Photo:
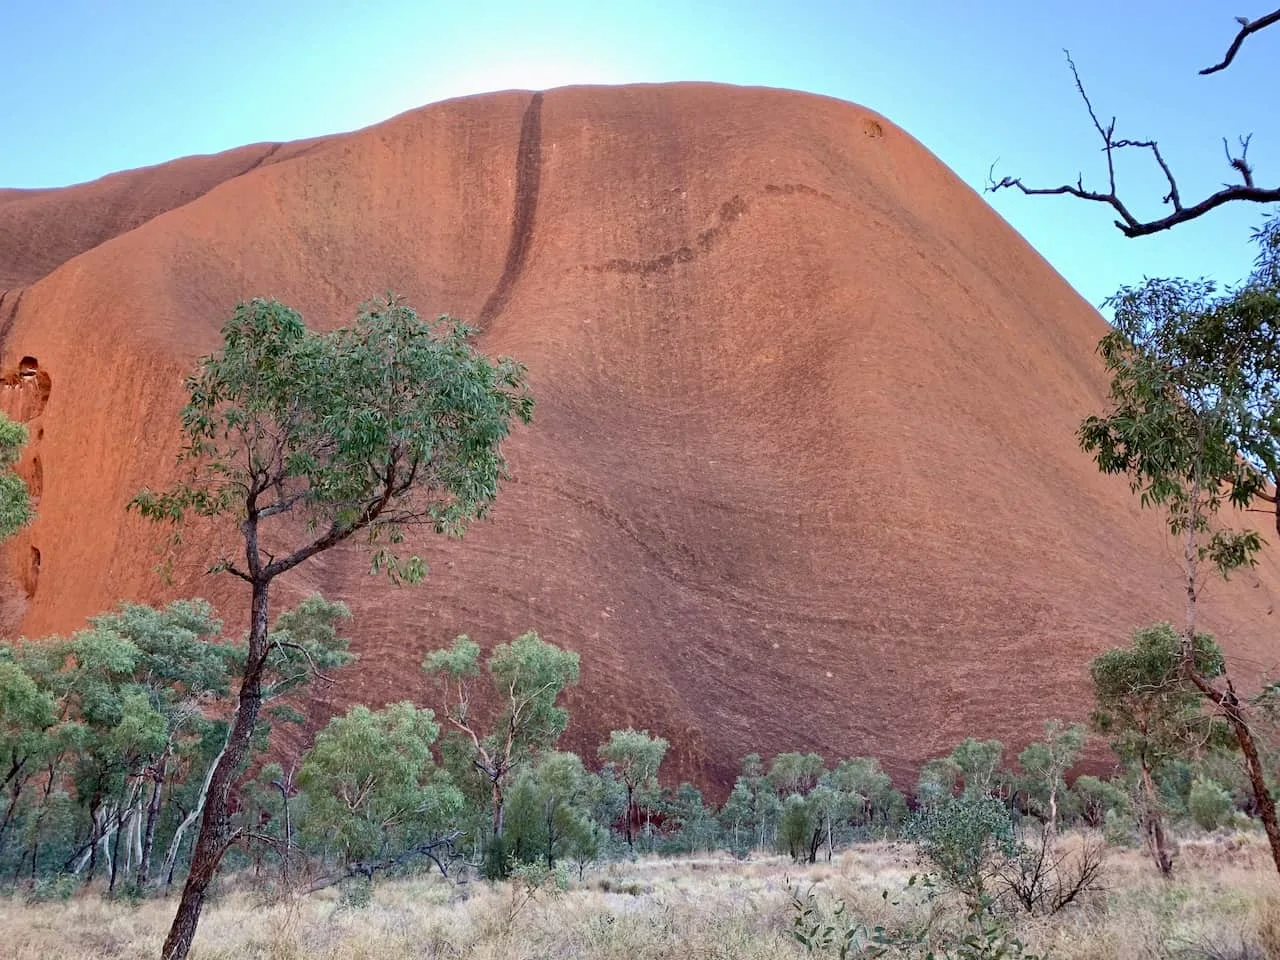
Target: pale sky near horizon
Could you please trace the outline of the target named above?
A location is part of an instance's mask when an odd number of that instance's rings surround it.
[[[215,6],[186,3],[0,0],[0,32],[6,37],[0,106],[0,187],[49,187],[93,179],[112,171],[268,140],[288,140],[358,128],[428,102],[498,89],[551,87],[568,84],[703,80],[799,89],[861,103],[905,127],[978,191],[991,165],[1047,186],[1073,180],[1083,170],[1087,186],[1106,184],[1099,142],[1074,88],[1061,51],[1069,47],[1101,117],[1117,116],[1122,135],[1158,139],[1179,180],[1185,203],[1213,191],[1229,177],[1221,140],[1252,132],[1251,156],[1259,184],[1280,184],[1280,117],[1270,103],[1280,70],[1280,26],[1250,37],[1231,69],[1206,78],[1196,71],[1219,60],[1236,31],[1235,15],[1259,16],[1270,9],[1267,0],[1241,0],[1229,6],[1207,0],[920,1],[914,4],[827,0],[692,0],[438,3],[427,0],[225,0]],[[1243,277],[1253,256],[1247,237],[1265,213],[1261,205],[1233,204],[1166,234],[1128,241],[1113,228],[1109,209],[1064,198],[1028,198],[1006,192],[987,198],[1088,300],[1096,304],[1118,287],[1146,276],[1208,276],[1225,283]],[[1121,188],[1141,216],[1160,216],[1165,183],[1148,158],[1134,156],[1120,166]]]

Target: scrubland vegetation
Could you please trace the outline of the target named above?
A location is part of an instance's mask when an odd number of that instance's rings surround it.
[[[840,924],[916,931],[928,926],[934,950],[961,941],[971,930],[963,904],[947,894],[930,901],[926,891],[906,887],[920,867],[909,846],[867,842],[838,853],[830,864],[797,866],[784,857],[762,855],[743,862],[725,856],[642,859],[603,865],[559,887],[550,882],[530,895],[526,881],[453,883],[434,873],[348,889],[331,888],[301,899],[280,898],[246,872],[227,877],[216,888],[191,956],[205,960],[408,960],[412,958],[597,958],[621,960],[686,957],[702,960],[839,957],[836,946],[809,951],[797,941],[795,896],[814,903],[826,923],[839,903],[847,904]],[[1280,902],[1260,837],[1226,833],[1186,840],[1175,880],[1162,881],[1135,850],[1109,849],[1102,886],[1073,907],[1045,919],[1009,909],[1008,928],[1033,953],[1068,960],[1183,958],[1254,960],[1280,955]],[[79,894],[65,901],[7,904],[0,912],[2,954],[15,960],[156,957],[172,915],[172,900],[111,900]],[[888,956],[925,956],[924,948]],[[1081,839],[1068,834],[1062,842],[1071,847]]]
[[[724,803],[711,804],[693,784],[662,785],[666,741],[645,731],[616,730],[590,759],[555,748],[570,719],[559,700],[578,675],[578,656],[528,633],[484,656],[465,636],[423,660],[422,707],[407,701],[376,710],[358,706],[331,721],[288,772],[275,762],[251,767],[238,789],[229,847],[193,957],[821,956],[872,957],[1265,957],[1280,937],[1280,899],[1262,831],[1250,815],[1250,787],[1215,718],[1180,678],[1178,633],[1160,624],[1093,662],[1098,704],[1092,723],[1124,762],[1114,777],[1068,776],[1090,735],[1084,725],[1049,721],[1041,738],[1011,757],[999,740],[967,739],[925,765],[912,792],[898,791],[873,757],[829,761],[812,752],[747,757]],[[221,640],[208,606],[186,601],[161,610],[127,605],[69,638],[13,648],[4,670],[6,780],[0,870],[9,897],[2,919],[11,956],[153,956],[173,910],[171,887],[191,865],[191,825],[227,726],[209,707],[227,695],[244,647]],[[316,597],[281,615],[273,627],[284,659],[264,670],[266,702],[321,662],[338,666],[348,658],[339,630],[345,611]],[[1217,648],[1201,637],[1206,665]]]

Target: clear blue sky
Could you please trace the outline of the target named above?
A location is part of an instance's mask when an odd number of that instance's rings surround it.
[[[1095,137],[1060,52],[1070,47],[1100,114],[1120,116],[1122,133],[1159,139],[1188,200],[1215,189],[1227,176],[1220,138],[1253,131],[1251,155],[1260,182],[1280,183],[1280,114],[1272,104],[1280,72],[1280,27],[1253,36],[1231,70],[1202,78],[1195,71],[1218,60],[1235,32],[1234,14],[1259,16],[1269,0],[1241,0],[1225,5],[1207,0],[917,0],[913,3],[863,0],[514,2],[405,0],[223,0],[215,4],[86,0],[0,0],[0,32],[5,36],[0,104],[0,187],[53,186],[91,179],[115,170],[266,140],[285,140],[361,127],[410,108],[447,97],[513,87],[540,88],[578,82],[706,80],[807,90],[862,103],[908,129],[976,189],[997,157],[1000,170],[1052,185],[1083,171],[1098,185],[1103,171]],[[1092,302],[1145,275],[1208,275],[1227,282],[1243,275],[1251,258],[1247,234],[1263,213],[1256,205],[1234,205],[1163,236],[1128,241],[1112,228],[1109,210],[1066,199],[1032,199],[1005,192],[991,199],[997,209]],[[1143,213],[1159,214],[1163,183],[1152,166],[1139,161],[1122,166],[1123,187]]]

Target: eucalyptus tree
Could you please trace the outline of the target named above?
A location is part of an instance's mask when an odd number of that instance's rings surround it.
[[[982,797],[994,795],[1001,783],[1004,745],[1001,741],[994,739],[982,741],[969,737],[953,748],[950,757],[955,763],[963,780],[963,794],[968,797]]]
[[[1274,484],[1280,476],[1280,218],[1273,218],[1254,235],[1260,249],[1251,276],[1236,289],[1221,292],[1210,282],[1157,279],[1118,292],[1109,302],[1114,308],[1114,329],[1100,341],[1099,351],[1111,375],[1108,410],[1083,421],[1078,440],[1104,473],[1123,474],[1144,506],[1164,510],[1169,531],[1181,541],[1184,596],[1181,663],[1184,677],[1228,722],[1239,746],[1276,867],[1280,872],[1280,824],[1249,717],[1229,678],[1205,675],[1196,665],[1195,640],[1198,630],[1198,601],[1209,571],[1224,575],[1254,564],[1264,542],[1257,529],[1230,529],[1217,520],[1224,507],[1266,510],[1280,535],[1280,504]]]
[[[669,745],[665,738],[651,736],[647,730],[641,731],[628,729],[611,731],[609,740],[598,748],[597,754],[602,760],[612,763],[616,774],[626,787],[625,836],[629,848],[634,848],[634,828],[638,820],[637,791],[656,784],[657,776]]]
[[[918,804],[927,807],[935,805],[953,796],[963,774],[963,770],[958,762],[951,756],[931,758],[923,765],[919,774],[915,791],[915,797]]]
[[[345,604],[329,601],[318,594],[311,594],[277,616],[267,638],[267,653],[260,663],[258,677],[260,705],[265,705],[308,684],[313,677],[323,677],[325,671],[348,664],[353,658],[348,649],[350,640],[340,634],[339,625],[351,617]],[[207,748],[188,752],[193,762],[187,776],[196,780],[187,811],[172,833],[160,876],[167,887],[171,881],[188,830],[202,817],[218,769],[230,746],[231,730],[227,728],[220,744],[210,756]],[[243,640],[226,646],[233,675],[243,677],[249,658],[249,645]],[[265,749],[266,724],[259,718],[248,750]],[[278,718],[298,721],[302,718],[286,707],[269,711]],[[212,735],[219,725],[206,720],[202,726],[205,736]],[[286,862],[288,855],[288,840],[286,836],[284,851]],[[240,834],[228,821],[233,837]],[[193,776],[203,768],[203,776]]]
[[[239,557],[221,556],[215,569],[244,582],[249,590],[249,631],[235,710],[224,748],[213,768],[183,895],[161,954],[165,960],[183,960],[190,950],[207,890],[233,837],[229,800],[257,726],[263,693],[263,674],[274,648],[270,627],[270,595],[275,580],[312,558],[359,535],[373,552],[373,568],[396,580],[417,581],[426,573],[421,558],[403,553],[405,534],[414,526],[458,536],[492,504],[505,469],[500,447],[514,421],[529,421],[532,407],[522,366],[510,360],[489,361],[469,343],[470,328],[446,317],[426,322],[401,301],[390,297],[364,305],[351,325],[323,334],[308,329],[297,312],[276,301],[257,299],[239,305],[222,329],[222,348],[200,360],[185,385],[190,398],[181,413],[180,479],[164,491],[142,490],[131,503],[145,518],[176,525],[190,517],[223,518],[237,525],[243,547]]]
[[[505,829],[507,836],[505,848],[511,858],[524,862],[543,862],[550,869],[560,860],[572,860],[578,864],[580,872],[598,855],[603,828],[593,819],[602,786],[600,778],[587,770],[581,758],[575,753],[550,750],[542,753],[535,764],[522,767],[508,793]]]
[[[781,812],[781,803],[766,776],[760,755],[752,752],[744,757],[732,791],[721,812],[721,821],[735,855],[744,856],[753,848],[763,848],[771,845]]]
[[[447,872],[434,852],[457,836],[451,830],[464,800],[446,772],[437,766],[431,751],[440,729],[432,711],[401,701],[377,711],[358,705],[328,723],[303,758],[295,781],[308,799],[300,831],[316,847],[336,852],[341,875],[360,874],[372,880],[374,873],[415,856],[431,856]]]
[[[422,664],[425,672],[434,679],[444,702],[443,716],[461,735],[458,739],[471,765],[485,778],[490,796],[491,828],[491,872],[505,876],[506,860],[503,845],[506,791],[512,775],[539,753],[553,749],[568,724],[568,711],[557,704],[564,690],[579,680],[579,655],[543,640],[534,632],[527,632],[509,643],[497,645],[484,665],[493,691],[488,697],[477,697],[474,685],[481,672],[479,646],[464,635],[456,638],[450,647],[429,653]]]
[[[5,646],[0,651],[0,692],[0,790],[3,796],[4,809],[0,817],[0,854],[4,849],[9,830],[15,822],[24,797],[24,791],[36,775],[52,742],[48,732],[58,721],[57,705],[51,693],[40,685],[18,662],[14,662],[12,649]]]
[[[116,680],[122,691],[139,695],[155,718],[156,737],[146,745],[152,748],[137,755],[127,774],[135,781],[128,793],[128,803],[117,803],[117,841],[127,818],[131,831],[132,860],[136,865],[135,885],[142,887],[151,881],[151,862],[163,799],[184,741],[210,735],[213,727],[205,713],[206,702],[227,696],[236,657],[234,647],[219,641],[222,625],[206,601],[176,601],[161,609],[138,604],[121,604],[116,610],[90,619],[89,632],[121,640],[137,649],[137,658],[129,674]]]
[[[1172,872],[1172,853],[1164,826],[1163,809],[1154,779],[1170,764],[1202,748],[1220,743],[1226,733],[1219,719],[1205,712],[1203,698],[1184,681],[1185,640],[1167,623],[1136,630],[1130,646],[1107,651],[1092,660],[1090,667],[1097,707],[1090,720],[1095,730],[1108,738],[1112,750],[1133,772],[1137,780],[1140,826],[1156,867],[1166,876]],[[1221,675],[1225,666],[1221,651],[1209,636],[1197,633],[1191,643],[1192,668],[1209,681]]]
[[[694,854],[709,853],[719,845],[722,838],[721,824],[711,809],[707,807],[702,792],[690,783],[683,782],[673,791],[668,791],[663,803],[664,829],[669,834],[663,848],[674,852]]]
[[[1086,729],[1081,723],[1065,724],[1061,720],[1052,719],[1045,722],[1044,739],[1029,744],[1018,756],[1019,765],[1025,773],[1028,799],[1037,813],[1043,818],[1047,829],[1051,834],[1056,832],[1060,814],[1061,799],[1068,789],[1065,779],[1066,773],[1077,761],[1085,743]]]
[[[1081,817],[1086,825],[1093,828],[1101,828],[1106,821],[1107,815],[1113,811],[1117,814],[1127,812],[1130,805],[1129,795],[1124,788],[1109,780],[1103,780],[1091,775],[1081,775],[1076,778],[1071,786],[1071,793],[1080,812]]]
[[[890,776],[882,770],[878,760],[871,757],[856,757],[840,762],[829,776],[840,792],[849,797],[850,803],[848,818],[853,825],[866,829],[879,828],[888,829],[902,819],[906,811],[905,797],[893,788]]]
[[[816,786],[824,771],[825,762],[821,756],[815,753],[786,752],[776,755],[772,760],[767,777],[779,797],[785,797],[792,794],[807,794]]]

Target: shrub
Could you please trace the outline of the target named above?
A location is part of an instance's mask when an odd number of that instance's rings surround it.
[[[919,811],[908,824],[907,836],[915,842],[920,856],[933,867],[941,882],[964,895],[972,908],[985,903],[987,885],[999,863],[1017,855],[1018,846],[1010,813],[1004,803],[989,797],[962,797],[946,799],[937,805]]]
[[[27,904],[35,904],[53,902],[65,902],[69,901],[77,889],[78,883],[77,877],[70,874],[61,873],[49,878],[42,878],[35,881],[26,891],[24,899]]]
[[[1045,958],[1026,952],[1024,945],[1003,920],[987,914],[982,907],[969,914],[967,931],[934,930],[932,919],[905,927],[878,925],[873,927],[853,917],[845,901],[837,899],[829,907],[821,902],[811,889],[803,894],[796,888],[791,894],[792,918],[791,936],[809,955],[837,957],[841,960],[872,960],[894,958],[902,960],[1041,960]],[[923,883],[928,899],[934,895],[927,877]],[[915,887],[919,878],[912,876],[907,888]],[[882,894],[888,902],[889,891]]]
[[[1130,848],[1136,846],[1136,838],[1135,827],[1131,817],[1127,816],[1115,809],[1111,809],[1106,812],[1103,828],[1103,839],[1108,846],[1122,848]]]
[[[1187,805],[1188,812],[1196,824],[1206,831],[1213,831],[1224,825],[1230,818],[1234,806],[1230,793],[1214,781],[1198,776],[1193,782],[1189,793]]]
[[[1016,855],[997,866],[997,878],[1005,893],[1030,914],[1052,915],[1074,903],[1099,887],[1104,863],[1106,844],[1097,834],[1084,836],[1078,845],[1067,844],[1046,826],[1033,835],[1031,842],[1019,843]]]

